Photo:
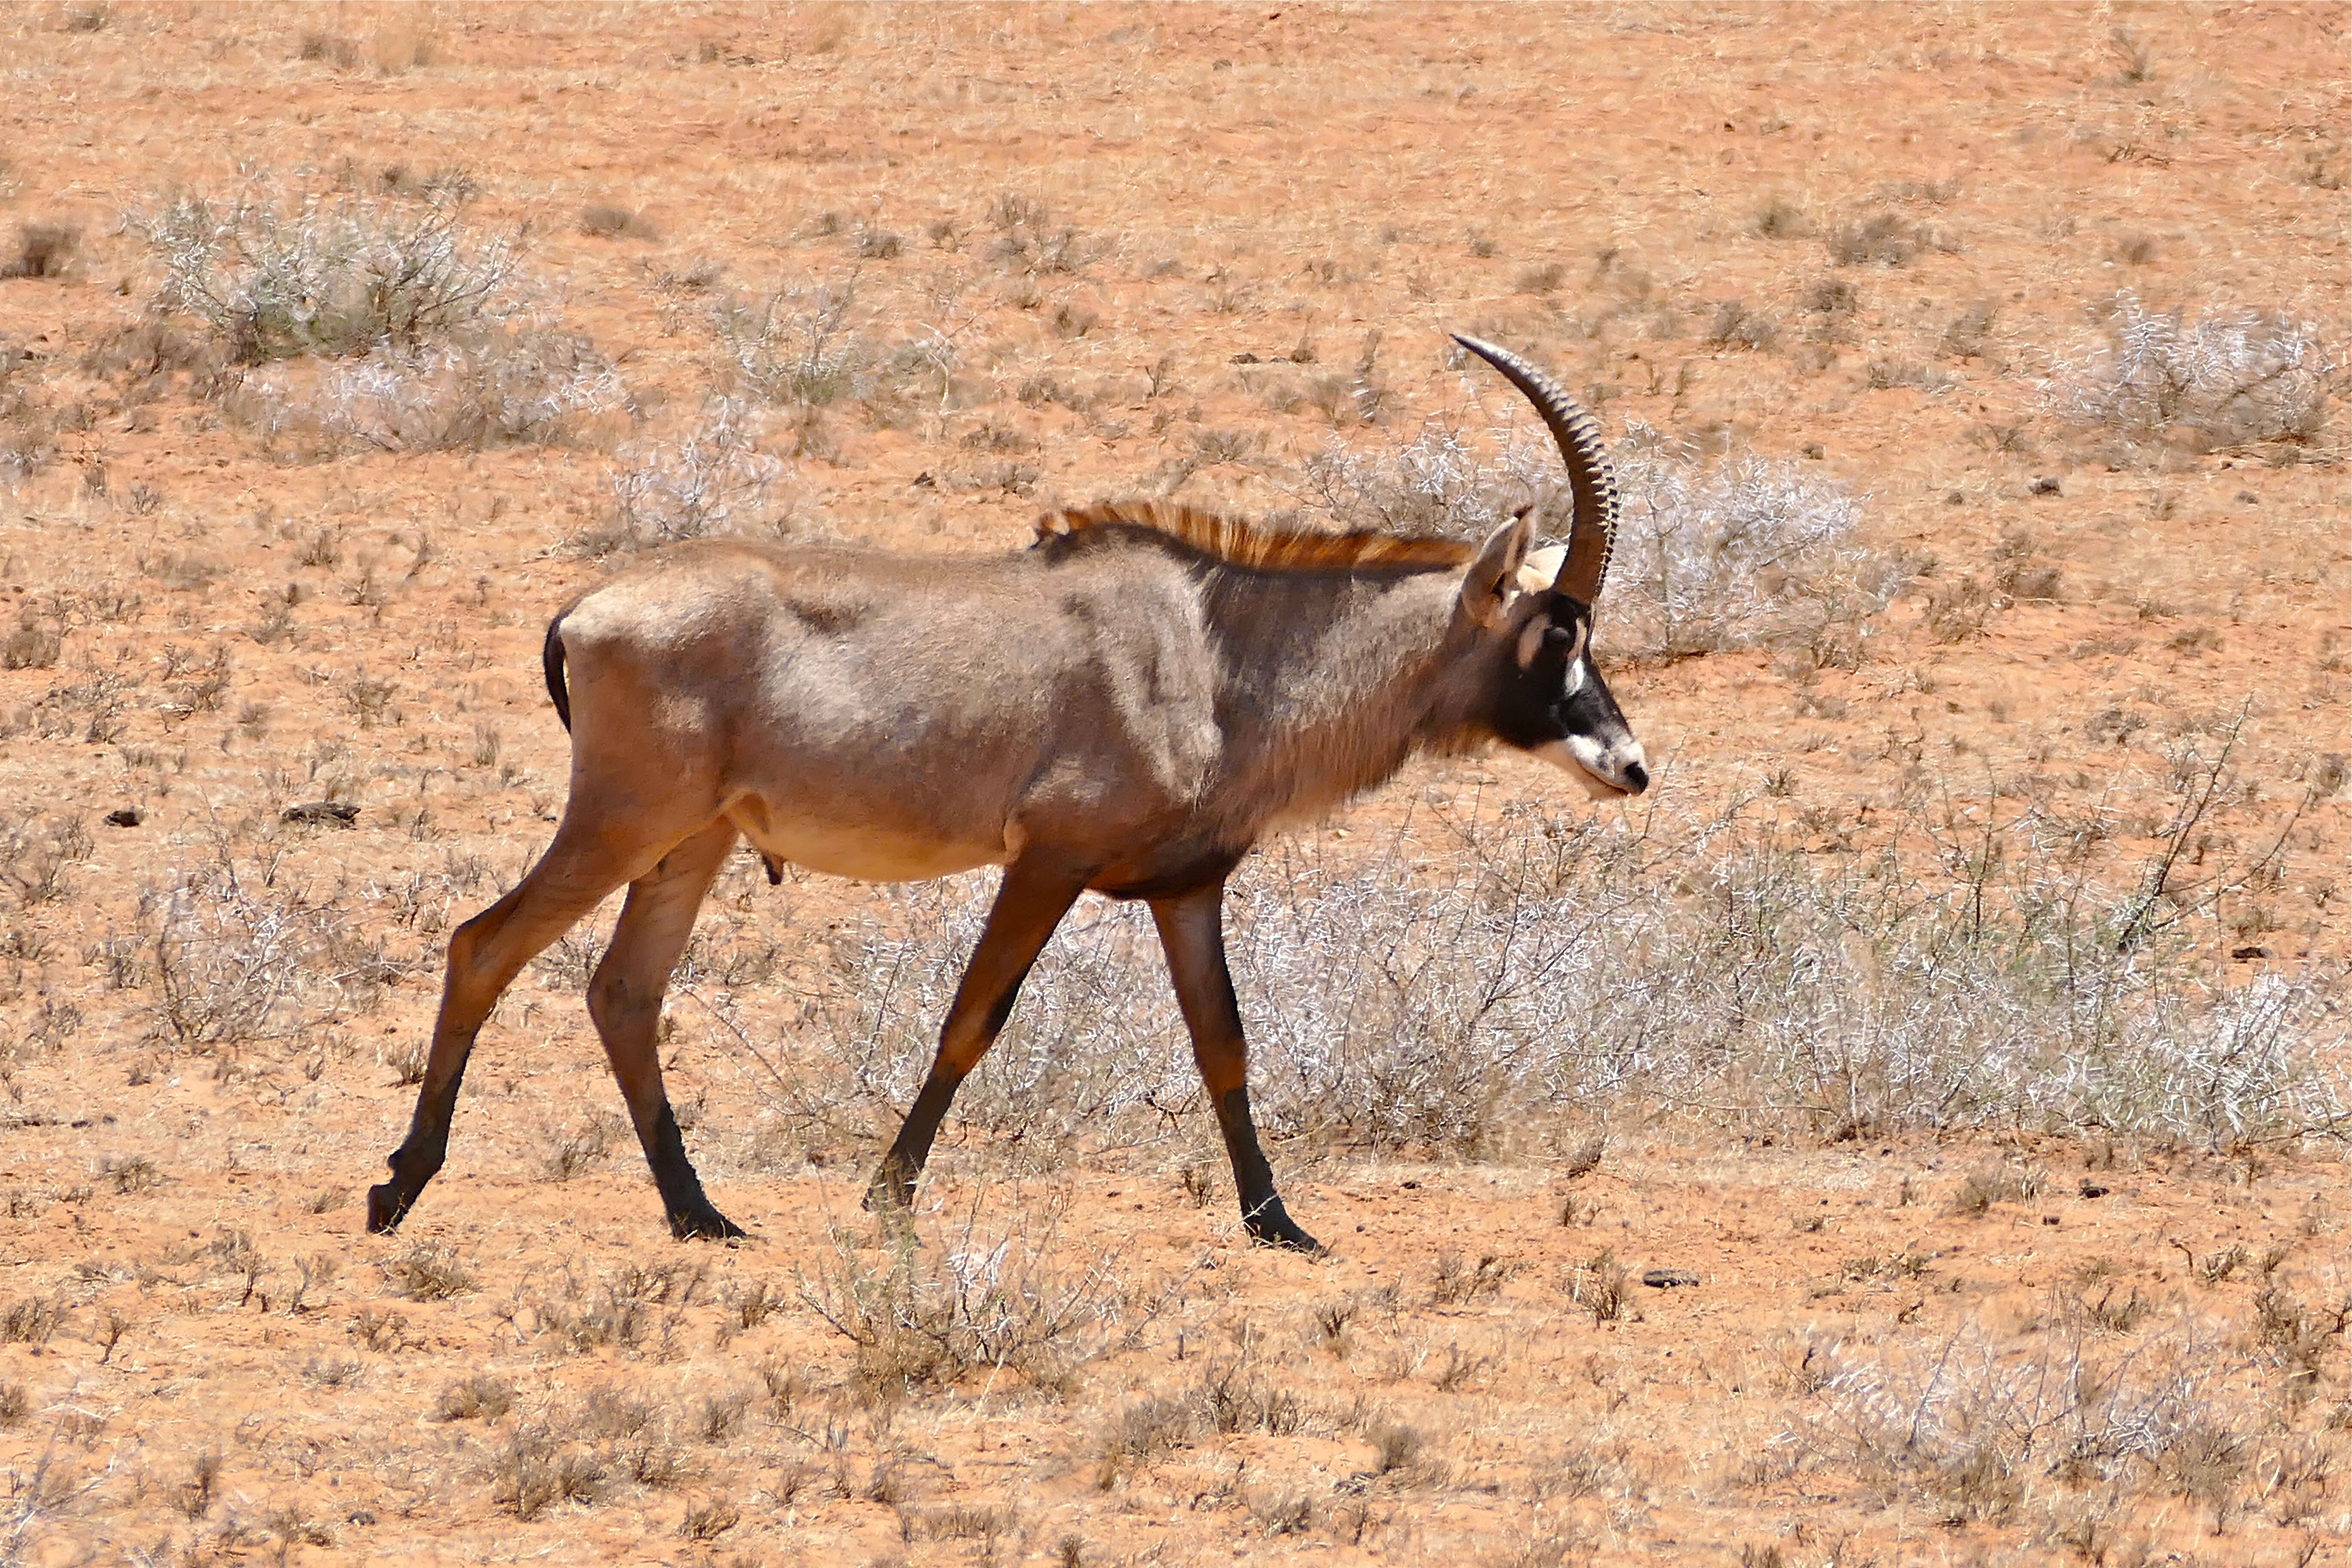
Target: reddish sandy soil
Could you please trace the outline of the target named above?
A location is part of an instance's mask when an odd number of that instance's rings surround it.
[[[1017,547],[1043,506],[1146,490],[1256,512],[1296,505],[1297,464],[1333,436],[1370,448],[1442,416],[1482,431],[1508,400],[1447,367],[1444,333],[1474,329],[1528,348],[1624,427],[1799,463],[1865,496],[1865,542],[1921,565],[1854,660],[1776,647],[1624,665],[1611,680],[1659,765],[1658,811],[1690,824],[1746,791],[1824,861],[1858,851],[1922,796],[2102,820],[2123,866],[2162,845],[2176,754],[2239,727],[2230,788],[2200,827],[2199,864],[2275,859],[2197,926],[2195,959],[2220,992],[2269,973],[2315,989],[2338,1048],[2346,963],[2347,537],[2341,420],[2304,442],[2121,441],[2060,424],[2039,386],[2125,288],[2158,308],[2285,312],[2345,353],[2346,15],[2311,6],[1297,6],[1240,7],[16,6],[0,23],[0,252],[19,223],[79,231],[57,275],[0,279],[1,405],[26,456],[0,493],[0,631],[29,637],[0,679],[0,1563],[360,1562],[1836,1563],[2352,1563],[2352,1390],[2343,1132],[2262,1142],[1903,1136],[1831,1143],[1725,1124],[1612,1124],[1597,1169],[1570,1159],[1583,1125],[1486,1163],[1277,1142],[1292,1209],[1335,1247],[1318,1260],[1245,1248],[1223,1201],[1187,1194],[1214,1130],[1195,1108],[1150,1145],[1040,1157],[951,1136],[908,1253],[882,1244],[855,1202],[885,1128],[861,1110],[829,1147],[761,1152],[766,1069],[702,1014],[681,1008],[666,1061],[714,1194],[757,1238],[739,1247],[672,1243],[626,1138],[571,966],[528,973],[482,1039],[448,1171],[396,1237],[362,1235],[360,1198],[404,1124],[446,931],[526,868],[562,806],[567,752],[537,668],[546,614],[612,566],[578,547],[611,513],[609,476],[731,384],[713,301],[856,281],[854,329],[886,348],[935,327],[961,363],[945,406],[906,393],[757,411],[784,527],[937,552]],[[163,271],[126,219],[180,194],[397,193],[462,167],[479,233],[524,226],[539,314],[593,340],[627,398],[551,443],[443,453],[327,451],[256,427],[184,315],[189,365],[137,359]],[[191,878],[330,912],[331,963],[365,994],[241,1039],[157,973],[156,936]],[[927,1352],[919,1334],[854,1335],[912,1280],[929,1293],[1002,1240],[1007,1315]],[[730,912],[810,934],[855,894],[810,880],[772,894],[745,861],[721,889]],[[1534,765],[1504,757],[1419,767],[1367,812],[1484,779],[1516,799],[1557,793]],[[1378,426],[1318,407],[1316,378],[1373,361]],[[1916,255],[1838,266],[1836,236],[1888,213]],[[1752,347],[1720,330],[1734,301],[1780,324]],[[352,826],[279,818],[320,798],[359,806]],[[2095,1405],[2113,1418],[2071,1451],[2064,1423]]]

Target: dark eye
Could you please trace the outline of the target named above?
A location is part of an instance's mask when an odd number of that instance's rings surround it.
[[[1553,624],[1548,627],[1544,635],[1544,643],[1553,646],[1567,646],[1574,640],[1571,629]]]

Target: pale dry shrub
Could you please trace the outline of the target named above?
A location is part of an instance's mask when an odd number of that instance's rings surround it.
[[[141,916],[152,962],[148,1001],[152,1032],[183,1048],[207,1053],[253,1040],[286,1037],[325,1022],[361,1001],[369,982],[347,963],[350,944],[339,912],[285,888],[248,879],[226,858],[184,872],[170,885],[142,891]]]
[[[0,819],[0,886],[21,910],[61,900],[73,889],[66,873],[68,868],[89,858],[93,846],[88,825],[76,814],[43,821],[35,813],[26,812],[11,819]]]
[[[1616,455],[1623,511],[1601,614],[1603,646],[1638,653],[1677,655],[1774,643],[1818,644],[1831,626],[1857,626],[1883,608],[1911,572],[1901,557],[1872,547],[1860,535],[1864,500],[1801,463],[1742,453],[1708,462],[1694,451],[1662,449],[1637,429],[1635,441]]]
[[[165,271],[157,303],[204,321],[236,363],[250,363],[308,354],[358,355],[381,347],[411,353],[476,321],[507,316],[520,303],[519,247],[510,237],[472,235],[457,202],[401,203],[352,195],[305,193],[288,205],[267,195],[257,181],[226,204],[187,194],[126,218],[128,230],[145,243]]]
[[[1895,1340],[1878,1346],[1815,1345],[1806,1357],[1817,1378],[1810,1400],[1779,1441],[1809,1460],[1858,1474],[1888,1499],[1924,1499],[1947,1522],[2007,1519],[2047,1477],[2059,1476],[2075,1487],[2118,1480],[2212,1500],[2236,1485],[2231,1456],[2244,1446],[2237,1427],[2262,1415],[2230,1387],[2243,1364],[2185,1320],[2123,1345],[2072,1329],[2006,1340],[1969,1320],[1938,1342]]]
[[[738,398],[713,399],[698,424],[674,443],[625,448],[619,455],[624,465],[609,479],[614,506],[609,526],[583,539],[582,547],[594,553],[736,531],[767,517],[772,493],[791,470],[780,460],[756,450],[746,402]]]
[[[1183,1103],[1197,1092],[1190,1047],[1175,1016],[1150,924],[1127,909],[1096,906],[1074,912],[1037,963],[1010,1026],[959,1094],[954,1117],[959,1127],[1007,1141],[1016,1168],[1055,1164],[1113,1125],[1129,1125],[1155,1103]],[[781,1118],[787,1143],[803,1152],[827,1152],[887,1132],[919,1088],[940,1024],[985,921],[992,892],[984,876],[877,888],[863,909],[839,921],[811,951],[794,953],[783,980],[802,998],[803,1026],[776,1044],[787,1066],[762,1087],[768,1107]],[[724,959],[712,952],[710,971],[683,973],[677,989],[702,1000],[728,1030],[748,1040],[759,1003],[717,983]]]
[[[2202,447],[2273,441],[2306,445],[2317,440],[2326,426],[2330,394],[2343,363],[2315,323],[2281,312],[2209,305],[2191,321],[2181,310],[2154,310],[2129,289],[2118,294],[2108,310],[2101,341],[2053,360],[2050,374],[2040,384],[2046,407],[2067,424],[2116,434],[2130,444],[2147,444],[2179,432]]]
[[[2096,892],[2049,868],[2055,846],[2019,844],[2012,879],[1989,891],[1969,879],[1908,875],[1892,859],[1822,866],[1759,835],[1712,832],[1674,847],[1596,826],[1559,831],[1432,882],[1304,861],[1280,882],[1262,871],[1236,889],[1233,945],[1244,994],[1264,1007],[1254,1054],[1267,1119],[1279,1126],[1327,1126],[1355,1141],[1481,1150],[1540,1110],[1742,1106],[1742,1115],[1827,1132],[1876,1128],[2100,1127],[2209,1145],[2335,1125],[2347,1109],[2341,1072],[2327,1069],[2325,1041],[2341,1037],[2318,984],[2268,978],[2216,994],[2205,993],[2185,950],[2150,951],[2120,942],[2122,916]]]
[[[1622,501],[1619,535],[1601,611],[1599,633],[1603,648],[1622,654],[1676,655],[1778,642],[1820,645],[1830,633],[1856,643],[1910,570],[1902,557],[1871,547],[1861,535],[1864,500],[1801,464],[1743,453],[1708,460],[1694,450],[1668,448],[1650,428],[1635,424],[1612,457]],[[1309,512],[1341,526],[1478,539],[1523,504],[1564,531],[1570,510],[1560,458],[1548,436],[1507,423],[1475,441],[1434,420],[1404,443],[1354,448],[1337,441],[1305,462],[1295,490]]]
[[[869,387],[877,353],[849,321],[857,292],[855,276],[842,284],[782,290],[757,300],[730,300],[713,313],[713,328],[744,392],[767,401],[817,407],[861,395]]]
[[[610,361],[585,337],[549,324],[506,322],[471,329],[430,347],[408,350],[382,344],[354,362],[310,373],[271,371],[250,376],[231,402],[235,411],[267,440],[325,451],[358,447],[391,451],[467,451],[520,445],[554,445],[579,439],[595,417],[621,403],[623,385]]]
[[[1336,438],[1303,464],[1296,491],[1307,509],[1341,526],[1404,533],[1440,533],[1466,538],[1479,536],[1501,523],[1514,507],[1537,500],[1565,486],[1559,457],[1548,438],[1538,439],[1505,424],[1475,442],[1454,426],[1432,419],[1408,441],[1351,446]]]

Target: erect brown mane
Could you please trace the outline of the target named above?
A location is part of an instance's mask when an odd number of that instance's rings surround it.
[[[1265,529],[1179,505],[1143,501],[1097,503],[1044,515],[1036,522],[1037,547],[1072,549],[1115,542],[1126,530],[1141,530],[1181,544],[1225,563],[1263,571],[1339,571],[1355,568],[1409,570],[1463,566],[1474,559],[1475,546],[1443,537],[1391,535],[1368,531],[1336,533]]]

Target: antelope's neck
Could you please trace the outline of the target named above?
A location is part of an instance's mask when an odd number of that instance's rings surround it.
[[[1365,577],[1253,575],[1210,586],[1203,610],[1220,657],[1218,714],[1226,751],[1218,785],[1229,822],[1252,830],[1317,817],[1390,777],[1416,750],[1451,746],[1470,718],[1454,712],[1462,682],[1446,678],[1456,663],[1458,575],[1451,571]]]

